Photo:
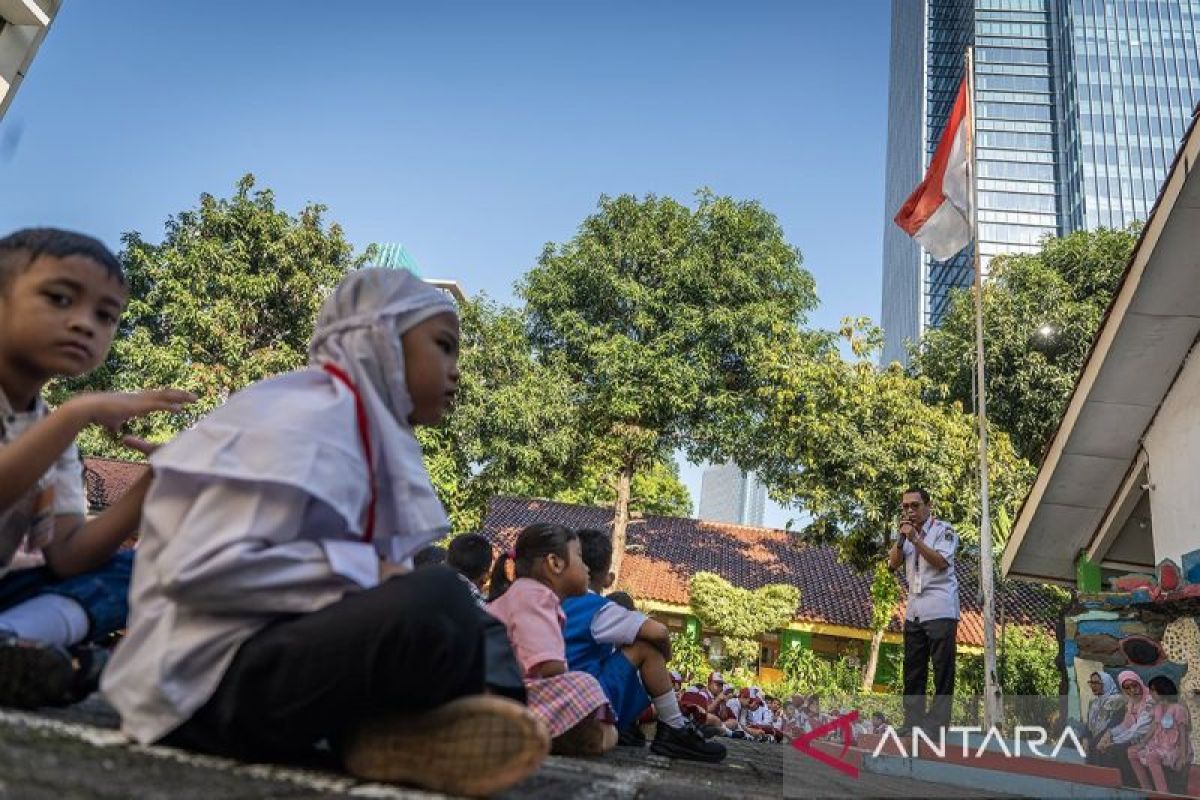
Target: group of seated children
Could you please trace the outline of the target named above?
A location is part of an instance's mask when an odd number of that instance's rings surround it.
[[[787,742],[830,723],[835,717],[821,711],[819,695],[794,694],[787,702],[765,693],[757,686],[748,686],[740,690],[726,681],[719,671],[708,674],[706,683],[683,687],[681,676],[675,675],[681,706],[687,715],[708,734],[766,742]],[[889,725],[882,712],[877,712],[868,720],[859,719],[849,728],[852,740],[863,734],[882,733]],[[835,727],[822,737],[840,741],[843,732]],[[849,709],[841,709],[839,715],[847,714]]]
[[[1108,673],[1102,670],[1090,674],[1089,685],[1093,693],[1080,739],[1086,749],[1088,763],[1120,768],[1124,784],[1161,793],[1181,793],[1185,790],[1193,757],[1190,714],[1185,704],[1179,701],[1177,685],[1170,678],[1160,675],[1150,679],[1148,686],[1134,670],[1121,671],[1116,680]]]
[[[90,237],[54,229],[28,229],[0,238],[0,568],[0,704],[23,707],[70,703],[99,685],[134,740],[250,760],[336,762],[354,775],[468,795],[492,794],[532,774],[549,750],[600,752],[612,744],[627,698],[609,699],[595,674],[566,667],[560,600],[588,592],[588,575],[574,531],[535,525],[517,541],[513,588],[493,580],[492,617],[480,607],[477,573],[466,578],[445,564],[413,570],[414,555],[449,532],[449,521],[430,481],[413,427],[439,423],[458,389],[459,325],[451,299],[404,270],[362,269],[349,273],[323,302],[308,351],[308,367],[249,385],[161,448],[127,438],[126,443],[149,453],[152,470],[110,509],[88,520],[76,436],[93,423],[117,432],[129,420],[156,412],[178,412],[195,397],[171,388],[129,393],[81,393],[49,412],[40,394],[51,379],[83,376],[104,363],[128,297],[128,286],[114,254]],[[641,676],[668,731],[679,722],[661,693],[661,651],[641,643],[620,653]],[[654,742],[661,753],[714,756],[687,737],[665,734]],[[123,627],[126,637],[112,653],[94,645]],[[136,531],[136,551],[121,549]]]
[[[666,627],[601,595],[610,577],[612,550],[609,535],[599,530],[576,530],[549,523],[537,523],[521,531],[511,552],[500,555],[490,573],[488,611],[504,623],[523,675],[530,710],[543,721],[552,736],[552,753],[597,755],[619,744],[640,745],[646,742],[637,722],[652,708],[658,726],[650,749],[660,755],[711,762],[723,760],[726,748],[710,742],[681,714],[666,665],[671,651]],[[446,560],[479,588],[478,571],[491,552],[487,540],[474,533],[454,538]],[[510,561],[515,577],[507,575]]]

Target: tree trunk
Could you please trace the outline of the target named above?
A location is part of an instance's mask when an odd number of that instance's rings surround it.
[[[867,693],[872,689],[877,669],[880,652],[885,630],[881,629],[873,631],[870,643],[869,657],[865,668],[862,685],[862,690]]]
[[[614,513],[612,533],[613,556],[611,569],[614,575],[614,587],[619,577],[626,546],[629,515],[629,506],[633,468],[631,464],[626,463],[621,469],[618,475],[616,498]]]

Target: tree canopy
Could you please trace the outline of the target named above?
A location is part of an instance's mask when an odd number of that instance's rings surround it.
[[[977,435],[974,418],[955,403],[928,405],[928,380],[908,375],[897,364],[881,369],[873,363],[880,339],[878,330],[861,320],[848,320],[841,333],[857,357],[844,358],[835,337],[805,341],[799,336],[792,346],[776,349],[766,369],[756,377],[756,403],[745,408],[743,424],[735,426],[745,464],[756,471],[775,499],[807,516],[799,533],[807,542],[837,544],[844,560],[865,571],[884,556],[886,539],[894,533],[901,493],[910,486],[921,486],[932,494],[936,514],[953,522],[965,544],[978,545]],[[993,509],[1013,509],[1023,496],[1033,469],[1015,453],[1005,433],[994,429],[990,440],[991,500]]]
[[[199,205],[169,218],[161,244],[152,244],[135,231],[124,235],[120,256],[130,288],[129,303],[105,366],[88,376],[56,386],[52,400],[81,389],[130,390],[169,386],[195,392],[200,400],[180,415],[159,415],[129,423],[130,432],[153,441],[163,442],[253,381],[302,366],[320,302],[345,273],[361,264],[337,224],[324,223],[325,206],[308,203],[295,217],[276,208],[273,191],[255,188],[255,178],[247,173],[237,184],[232,198],[201,194]],[[129,457],[131,453],[94,427],[82,434],[84,452]]]
[[[989,420],[1009,434],[1019,454],[1036,464],[1065,407],[1107,307],[1122,276],[1138,234],[1137,227],[1126,230],[1081,231],[1062,238],[1046,240],[1036,254],[1000,256],[991,262],[991,273],[984,290],[985,377]],[[967,409],[973,408],[975,349],[974,303],[969,290],[954,291],[941,327],[927,331],[914,354],[913,372],[929,379],[928,399],[933,403],[957,402]]]
[[[478,529],[489,499],[500,494],[541,497],[572,503],[611,504],[615,498],[615,464],[603,444],[583,429],[572,380],[557,355],[536,360],[526,333],[526,320],[521,310],[499,305],[483,295],[463,301],[459,306],[462,335],[460,350],[460,384],[454,410],[440,427],[418,430],[432,479],[449,512],[455,532]],[[687,513],[692,503],[672,461],[652,461],[633,484],[631,507],[650,513]]]
[[[530,335],[541,359],[560,359],[571,381],[583,428],[605,440],[614,457],[617,481],[614,532],[614,570],[619,571],[632,480],[646,465],[669,460],[676,450],[697,451],[704,432],[728,425],[726,410],[747,390],[745,364],[770,348],[765,344],[782,329],[799,327],[816,302],[813,279],[801,266],[800,252],[786,242],[777,220],[757,202],[734,200],[701,190],[694,210],[666,197],[602,196],[597,212],[584,219],[576,236],[562,245],[548,244],[518,289],[528,307]]]

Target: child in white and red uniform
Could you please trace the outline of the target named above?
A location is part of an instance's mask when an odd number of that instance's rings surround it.
[[[413,553],[446,535],[450,525],[423,463],[414,425],[437,424],[448,409],[458,382],[459,324],[449,296],[403,270],[361,269],[349,273],[323,304],[309,349],[310,367],[258,382],[243,390],[152,456],[153,479],[146,496],[132,585],[129,630],[102,679],[104,693],[121,714],[123,730],[135,739],[250,760],[310,761],[323,740],[359,778],[410,783],[452,794],[490,794],[516,783],[537,768],[550,746],[544,729],[523,705],[485,692],[489,670],[485,633],[490,624],[457,574],[443,565],[408,571]]]

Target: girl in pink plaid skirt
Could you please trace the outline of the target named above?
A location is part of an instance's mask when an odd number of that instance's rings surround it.
[[[607,699],[598,681],[588,673],[568,671],[562,627],[564,620],[560,599],[586,593],[589,573],[582,560],[578,537],[572,529],[540,522],[521,531],[513,551],[499,557],[491,575],[491,600],[487,609],[505,624],[517,660],[523,669],[529,710],[546,725],[552,738],[552,752],[567,755],[598,755],[616,745],[617,733]],[[506,569],[508,561],[513,561],[516,580],[510,582]]]

